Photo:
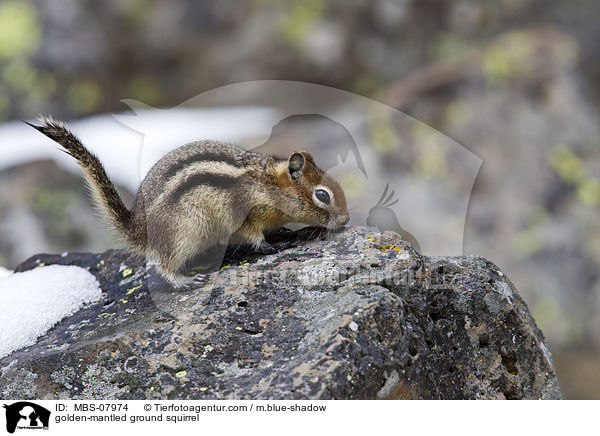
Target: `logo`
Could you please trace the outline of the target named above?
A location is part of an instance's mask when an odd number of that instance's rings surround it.
[[[4,405],[6,417],[6,428],[9,433],[14,433],[16,429],[48,429],[50,416],[51,412],[43,407],[31,402],[24,402],[18,402],[11,405]]]

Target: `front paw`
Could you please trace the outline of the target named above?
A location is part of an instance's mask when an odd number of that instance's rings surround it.
[[[278,251],[274,246],[266,242],[262,242],[260,246],[255,249],[255,252],[261,254],[268,255],[277,253]]]
[[[207,274],[200,273],[193,276],[186,276],[186,281],[180,286],[180,290],[185,291],[190,291],[198,289],[204,287],[208,281],[208,277]]]

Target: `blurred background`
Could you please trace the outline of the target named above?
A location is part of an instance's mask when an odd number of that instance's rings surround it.
[[[224,0],[217,2],[129,0],[85,1],[1,0],[0,5],[0,123],[18,134],[25,126],[14,127],[14,121],[46,112],[65,120],[128,111],[120,99],[133,99],[161,108],[171,107],[213,88],[242,81],[273,79],[303,81],[334,87],[384,103],[410,115],[449,137],[483,160],[470,199],[464,233],[464,252],[487,257],[509,274],[548,339],[564,397],[574,399],[600,399],[600,139],[598,104],[600,100],[600,2],[593,0],[455,0],[285,0]],[[79,172],[66,170],[51,159],[0,163],[0,266],[12,268],[36,252],[101,251],[116,244],[94,213]],[[408,155],[412,170],[432,180],[446,180],[454,167],[437,143],[420,128],[410,133],[427,153]],[[373,140],[383,159],[393,145],[394,128],[379,123]],[[133,188],[126,185],[120,190],[130,202]],[[12,146],[4,134],[0,151]]]

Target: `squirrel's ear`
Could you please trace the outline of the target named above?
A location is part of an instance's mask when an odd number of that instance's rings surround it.
[[[293,153],[288,160],[288,168],[291,179],[294,181],[303,173],[307,162],[310,164],[315,165],[312,155],[306,151],[302,150]]]
[[[314,159],[310,153],[304,150],[302,150],[297,153],[300,153],[305,157],[306,161],[313,165],[315,165]]]
[[[292,181],[296,181],[302,174],[304,170],[305,166],[305,157],[302,152],[296,152],[289,156],[288,163],[288,171]]]

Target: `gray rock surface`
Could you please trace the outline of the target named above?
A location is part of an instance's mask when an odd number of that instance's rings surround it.
[[[320,235],[313,228],[277,235],[274,242],[280,250],[269,256],[228,251],[219,271],[208,274],[202,288],[178,292],[157,281],[153,271],[121,250],[98,254],[38,255],[21,264],[19,271],[54,263],[82,265],[97,277],[104,291],[103,299],[66,318],[32,346],[0,359],[0,398],[42,399],[373,399],[377,398],[472,399],[557,399],[561,396],[550,355],[542,334],[511,282],[493,263],[478,257],[429,258],[418,254],[394,232],[372,233],[366,228],[350,227],[336,234]]]

